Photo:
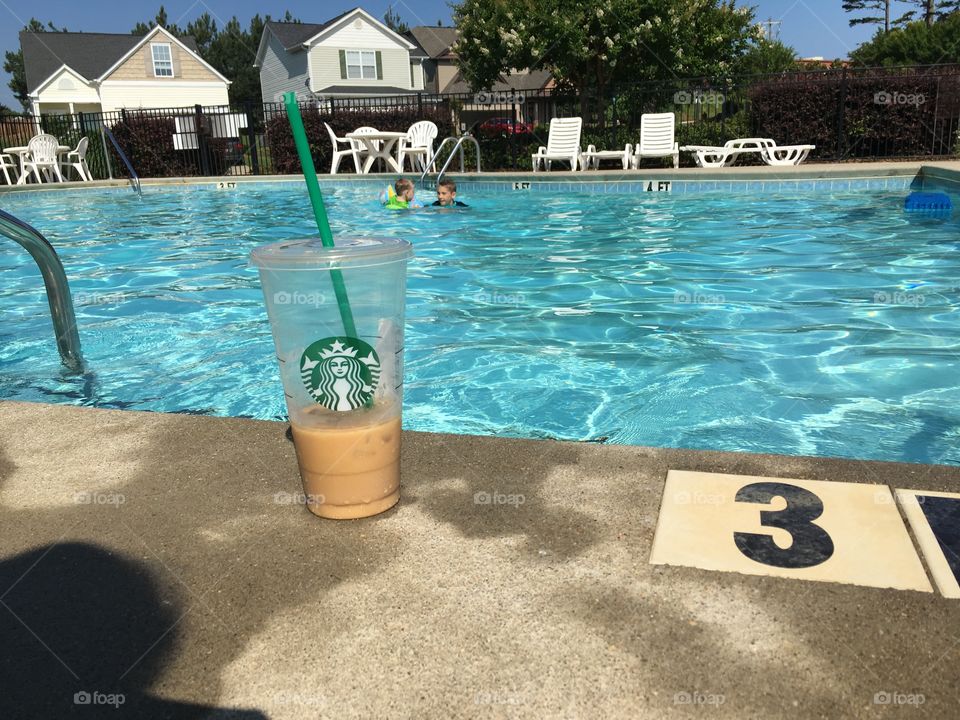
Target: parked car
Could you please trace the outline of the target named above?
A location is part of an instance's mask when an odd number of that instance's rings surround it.
[[[508,117],[499,117],[485,120],[477,127],[479,134],[490,135],[504,135],[525,133],[529,133],[533,131],[533,125],[520,121],[514,121]]]

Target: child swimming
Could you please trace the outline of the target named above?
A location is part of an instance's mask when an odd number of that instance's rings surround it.
[[[443,207],[470,207],[463,202],[456,200],[457,185],[452,179],[443,179],[438,183],[437,190],[437,200],[431,205]]]
[[[386,209],[396,210],[422,208],[423,206],[415,197],[415,190],[414,183],[410,180],[403,178],[399,178],[393,186],[389,186],[385,192],[381,194],[380,199]]]

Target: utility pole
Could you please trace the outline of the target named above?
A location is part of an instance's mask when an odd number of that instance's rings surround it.
[[[775,21],[770,18],[766,19],[768,20],[758,23],[766,40],[772,42],[779,38],[779,28],[782,24],[782,21]],[[777,28],[776,37],[774,37],[773,30],[775,25]]]

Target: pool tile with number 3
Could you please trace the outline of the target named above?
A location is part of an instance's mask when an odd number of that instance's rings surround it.
[[[650,562],[654,564],[682,565],[704,569],[930,592],[932,588],[899,513],[893,496],[887,486],[669,470],[667,477]]]

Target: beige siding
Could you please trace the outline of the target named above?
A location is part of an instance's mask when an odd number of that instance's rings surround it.
[[[47,84],[39,95],[39,101],[41,105],[45,103],[99,103],[99,96],[96,89],[89,86],[83,78],[65,68]]]
[[[447,61],[438,61],[437,68],[438,90],[442,93],[450,82],[452,82],[458,71],[456,65]]]
[[[217,86],[195,83],[187,83],[165,86],[152,81],[144,81],[135,85],[116,84],[105,81],[101,86],[101,100],[104,113],[122,108],[171,108],[188,107],[198,104],[205,106],[216,106],[229,104],[227,86],[221,81]]]
[[[213,72],[178,45],[167,35],[161,31],[109,75],[107,80],[143,80],[147,79],[163,82],[183,80],[204,81],[214,81],[219,79]],[[154,73],[151,46],[155,43],[169,43],[173,62],[174,77],[157,77]]]
[[[260,76],[262,99],[264,103],[282,102],[281,97],[283,93],[291,91],[297,93],[300,98],[306,93],[307,61],[308,56],[306,50],[295,53],[288,53],[272,32],[268,32],[268,40],[260,70]]]
[[[387,86],[411,89],[409,49],[399,44],[397,40],[362,18],[357,17],[338,25],[309,50],[309,65],[312,90],[319,91],[330,85],[368,86],[372,89]],[[381,52],[383,78],[379,80],[373,79],[346,79],[341,77],[339,57],[339,50],[364,50]]]
[[[332,85],[368,86],[372,89],[384,86],[410,88],[410,63],[408,50],[395,47],[391,48],[364,47],[363,49],[381,52],[383,80],[367,79],[345,79],[341,77],[339,55],[340,48],[324,45],[311,48],[309,61],[312,90],[319,91],[323,88]]]

